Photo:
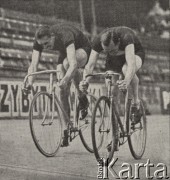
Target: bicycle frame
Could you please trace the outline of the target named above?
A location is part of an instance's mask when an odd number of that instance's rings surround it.
[[[42,125],[50,125],[52,124],[54,119],[55,105],[55,99],[57,103],[62,112],[64,117],[65,117],[68,124],[68,129],[70,133],[70,141],[71,141],[80,134],[78,133],[84,126],[79,124],[81,123],[78,120],[78,116],[77,118],[78,112],[78,108],[77,110],[78,102],[78,93],[76,88],[75,91],[75,99],[74,110],[73,118],[72,122],[71,120],[65,111],[63,106],[58,98],[55,94],[54,83],[54,75],[56,75],[57,82],[58,82],[57,73],[60,71],[52,70],[46,70],[44,71],[40,71],[28,74],[24,79],[24,87],[26,87],[26,82],[27,84],[28,77],[36,75],[45,74],[49,74],[50,78],[49,85],[49,93],[52,97],[53,102],[52,103],[52,118],[50,123],[46,124],[45,123],[45,119],[48,108],[48,102],[46,105],[45,109],[45,113],[44,117],[42,121]],[[92,94],[87,92],[85,92],[90,95]]]
[[[101,75],[105,77],[107,90],[107,94],[104,94],[98,99],[94,109],[92,122],[91,126],[92,134],[92,141],[94,153],[97,161],[99,161],[104,158],[111,162],[115,151],[119,151],[119,147],[124,144],[128,141],[128,143],[132,156],[136,159],[141,159],[145,150],[146,144],[146,118],[142,101],[140,103],[142,114],[140,118],[142,118],[141,123],[137,122],[135,125],[135,116],[132,112],[132,107],[131,100],[128,96],[128,90],[124,93],[125,97],[125,112],[123,118],[119,116],[118,109],[116,106],[117,99],[116,101],[114,90],[115,90],[116,82],[115,84],[116,78],[113,76],[117,75],[120,76],[121,74],[110,71],[106,71],[106,73],[100,73],[87,75],[86,77],[91,76],[97,76]],[[133,137],[131,136],[135,133]],[[139,129],[139,133],[137,132]]]
[[[107,90],[108,92],[107,91],[107,96],[110,100],[110,109],[111,109],[110,113],[110,117],[112,120],[113,110],[112,110],[114,107],[114,112],[117,119],[118,123],[120,129],[119,138],[123,138],[123,140],[120,142],[119,140],[120,145],[122,145],[127,142],[128,139],[124,139],[125,137],[129,138],[128,137],[132,135],[135,131],[133,132],[127,132],[126,130],[127,126],[126,128],[127,121],[129,121],[128,117],[127,116],[128,112],[126,111],[128,110],[127,107],[129,95],[128,89],[124,92],[123,92],[125,96],[125,111],[124,118],[125,120],[123,124],[120,118],[119,113],[117,111],[115,104],[114,97],[112,93],[112,86],[116,86],[117,84],[112,82],[112,77],[115,75],[120,75],[118,76],[122,75],[114,72],[106,72],[106,79],[107,77],[109,78]],[[139,127],[138,129],[140,129]]]
[[[116,83],[113,84],[112,79],[111,81],[112,77],[113,76],[118,74],[112,74],[108,75],[109,79],[108,84],[108,89],[107,87],[108,91],[108,95],[107,95],[110,100],[110,104],[111,102],[110,107],[111,111],[110,112],[110,117],[112,120],[113,114],[113,110],[112,110],[114,106],[114,112],[116,117],[118,121],[118,123],[120,127],[122,134],[120,134],[120,137],[124,137],[126,136],[125,127],[122,122],[119,116],[119,113],[118,113],[116,108],[113,94],[112,87],[112,86],[116,86]],[[126,119],[126,107],[125,108],[125,121]],[[127,100],[128,94],[125,95],[125,96]],[[126,106],[126,101],[127,102],[125,99],[125,104]],[[128,93],[128,91],[125,92]]]
[[[107,78],[108,80],[107,92],[107,96],[110,100],[110,109],[113,109],[113,107],[115,107],[115,103],[114,98],[112,91],[112,86],[116,86],[117,84],[112,82],[112,77],[115,76],[119,76],[120,78],[121,74],[113,71],[106,71],[105,73],[101,73],[91,74],[87,75],[86,78],[92,76],[104,76],[106,80]],[[117,108],[114,108],[115,110],[115,115],[118,121],[119,127],[120,125],[121,133],[122,131],[121,137],[126,137],[128,136],[125,130],[125,128],[119,116],[119,114],[116,109]],[[128,99],[128,90],[126,90],[125,99],[125,120],[127,120],[126,115],[127,114],[126,111],[126,106]],[[113,112],[113,111],[111,110],[109,116],[112,120]]]
[[[52,119],[51,123],[53,122],[54,116],[54,103],[56,99],[57,103],[59,106],[64,115],[64,116],[66,119],[72,130],[73,131],[78,131],[78,123],[76,123],[76,114],[75,114],[73,119],[74,123],[74,125],[66,113],[63,106],[60,102],[58,98],[55,94],[54,88],[53,84],[54,86],[54,73],[57,77],[57,71],[55,70],[47,70],[43,71],[40,71],[28,74],[24,79],[24,87],[26,87],[26,82],[27,84],[28,77],[36,75],[45,74],[50,74],[49,89],[49,95],[50,93],[53,98],[52,107]],[[75,103],[76,101],[75,105],[77,105],[77,95],[74,97],[76,98]],[[46,124],[43,124],[45,120],[46,119],[43,119],[42,124],[44,125]],[[47,106],[46,104],[46,110],[44,111],[47,111]]]

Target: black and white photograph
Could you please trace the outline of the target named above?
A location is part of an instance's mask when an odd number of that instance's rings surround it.
[[[136,179],[146,180],[151,179],[170,179],[170,0],[0,0],[0,180],[61,180]]]

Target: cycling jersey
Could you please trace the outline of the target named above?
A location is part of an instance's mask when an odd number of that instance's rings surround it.
[[[120,40],[119,51],[124,51],[126,46],[130,44],[134,44],[135,50],[135,52],[142,51],[143,51],[143,48],[138,38],[133,30],[127,27],[121,26],[119,27],[115,27],[109,28],[100,33],[94,40],[92,44],[92,49],[99,53],[103,50],[101,43],[101,37],[105,32],[109,32],[109,31],[115,35]]]
[[[118,54],[114,55],[107,53],[106,65],[106,69],[109,70],[113,70],[119,72],[121,72],[121,70],[123,66],[126,61],[125,54],[125,48],[130,44],[134,44],[135,51],[135,55],[138,55],[141,59],[143,64],[144,60],[145,54],[142,46],[138,38],[133,30],[127,27],[121,26],[119,27],[115,27],[109,28],[100,33],[93,41],[92,45],[92,49],[99,53],[103,51],[103,48],[101,44],[101,37],[104,33],[109,31],[115,35],[119,40],[120,41],[119,50],[120,53],[116,53]]]
[[[89,56],[91,50],[91,46],[89,41],[88,39],[80,30],[73,26],[66,24],[60,24],[58,25],[53,25],[50,29],[51,34],[53,34],[55,35],[55,39],[53,47],[49,50],[56,50],[60,52],[59,61],[58,63],[61,64],[66,56],[66,49],[70,44],[74,43],[75,47],[76,50],[80,48],[84,49],[88,56]],[[35,40],[34,42],[33,49],[38,51],[41,53],[43,49],[43,46],[41,45]]]

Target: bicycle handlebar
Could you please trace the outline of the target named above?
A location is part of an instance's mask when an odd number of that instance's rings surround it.
[[[107,71],[103,73],[101,73],[89,74],[85,76],[85,78],[89,77],[98,76],[106,76],[104,77],[116,75],[121,76],[121,73],[119,73],[112,71]]]
[[[24,81],[24,87],[26,87],[26,83],[29,76],[37,75],[42,74],[49,74],[54,73],[52,74],[59,72],[55,70],[43,70],[45,71],[40,71],[32,73],[29,74],[25,76]]]
[[[115,75],[120,77],[121,75],[122,77],[122,74],[114,71],[107,71],[103,73],[101,73],[89,74],[85,76],[85,78],[89,77],[100,76],[104,76],[105,78],[110,77]],[[125,89],[120,91],[124,92],[122,93],[125,94],[127,93],[127,89]],[[116,83],[115,83],[116,85],[118,84]]]

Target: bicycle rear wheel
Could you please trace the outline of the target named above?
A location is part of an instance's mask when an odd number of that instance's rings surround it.
[[[79,127],[80,127],[79,131],[79,135],[82,142],[87,151],[91,152],[92,153],[94,152],[93,149],[91,135],[91,128],[92,114],[95,106],[96,100],[95,96],[89,93],[89,94],[86,95],[88,99],[89,105],[88,109],[88,113],[86,117],[82,120],[79,120]]]
[[[142,116],[140,122],[134,125],[135,124],[132,124],[131,104],[131,100],[128,101],[127,121],[127,131],[129,135],[128,138],[128,142],[129,146],[132,156],[136,159],[141,159],[144,153],[146,145],[147,131],[147,127],[145,111],[142,100],[140,103],[140,106],[142,114]]]
[[[54,100],[55,100],[53,96],[46,92],[38,92],[34,97],[31,104],[29,115],[30,128],[32,137],[35,144],[37,148],[44,156],[49,157],[55,156],[61,144],[62,134],[62,124],[59,112]]]
[[[101,96],[98,100],[94,109],[91,128],[92,132],[92,140],[94,152],[95,156],[98,162],[104,158],[109,163],[111,160],[113,156],[115,148],[114,150],[114,148],[116,144],[116,140],[117,128],[118,127],[116,118],[115,117],[114,111],[113,110],[112,118],[110,118],[110,102],[108,98],[104,96]]]

